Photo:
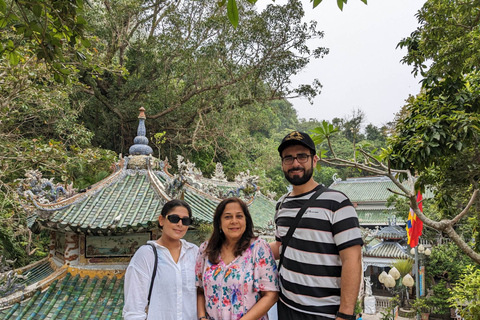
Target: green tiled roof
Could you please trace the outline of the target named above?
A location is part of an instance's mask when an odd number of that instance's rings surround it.
[[[257,194],[253,203],[249,206],[249,210],[252,216],[253,223],[256,228],[265,228],[269,229],[274,230],[274,226],[273,221],[275,213],[275,208],[276,202],[269,199],[260,193]]]
[[[64,229],[68,227],[75,231],[113,230],[147,228],[155,224],[164,200],[156,196],[145,173],[132,170],[130,174],[125,174],[124,178],[119,180],[112,184],[101,189],[99,192],[89,195],[84,199],[64,209],[48,212],[41,215],[41,219],[50,227],[54,226],[59,229]]]
[[[15,304],[8,309],[0,311],[0,318],[4,320],[17,319],[66,319],[70,320],[87,319],[122,319],[123,299],[123,287],[124,283],[123,278],[119,279],[115,277],[110,279],[107,277],[100,279],[96,277],[92,279],[87,276],[82,278],[78,275],[72,276],[69,272],[64,278],[53,282],[48,289],[43,292],[39,290],[28,300]]]
[[[192,213],[194,218],[199,220],[203,222],[212,222],[216,206],[219,204],[208,198],[203,197],[195,192],[187,189],[185,193],[184,199],[192,208]]]
[[[358,215],[359,221],[361,225],[388,225],[389,221],[395,214],[395,210],[390,208],[386,209],[370,210],[363,210],[360,208],[356,209]],[[396,216],[396,224],[406,224],[403,218]]]
[[[363,248],[364,256],[367,257],[389,258],[396,259],[406,259],[410,257],[406,252],[406,249],[399,244],[400,243],[394,242],[384,241],[379,244],[372,247],[366,246]]]
[[[38,205],[37,214],[32,216],[29,220],[29,227],[33,227],[36,221],[46,227],[59,230],[71,229],[75,232],[106,234],[104,232],[120,233],[131,230],[136,231],[157,227],[157,219],[163,205],[168,197],[164,191],[159,191],[154,185],[160,183],[160,189],[165,188],[167,177],[165,172],[157,171],[122,169],[121,173],[117,175],[115,179],[101,187],[97,187],[94,192],[88,192],[70,204],[62,206],[57,209],[44,209]],[[201,222],[210,223],[213,219],[213,215],[216,207],[221,200],[205,193],[186,184],[184,198],[191,206],[194,219]],[[270,200],[258,193],[249,205],[254,222],[256,228],[267,228],[274,214],[275,202]],[[153,184],[150,179],[158,181]],[[155,175],[149,177],[149,173]]]
[[[366,177],[364,178],[350,178],[345,181],[336,181],[329,187],[342,192],[349,197],[352,202],[385,202],[393,193],[387,190],[390,189],[399,192],[401,191],[388,177]],[[408,182],[403,182],[406,187]]]
[[[401,227],[396,225],[394,226],[389,226],[381,229],[375,236],[380,239],[394,239],[399,240],[406,239],[407,237],[407,233],[405,227]]]

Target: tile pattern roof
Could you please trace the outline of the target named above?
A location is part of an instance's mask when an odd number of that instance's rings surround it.
[[[156,221],[161,208],[165,200],[155,196],[154,190],[150,186],[145,170],[125,170],[123,178],[101,189],[97,192],[89,195],[84,199],[66,208],[57,211],[47,212],[41,212],[39,220],[51,228],[53,227],[61,230],[67,228],[79,232],[90,232],[110,230],[111,231],[117,231],[131,229],[138,230],[152,227]]]
[[[123,299],[123,287],[124,283],[123,278],[119,279],[115,277],[109,278],[105,276],[101,279],[97,277],[91,278],[89,276],[81,277],[79,275],[73,276],[69,273],[62,279],[57,279],[53,281],[49,288],[43,292],[39,290],[28,300],[15,304],[9,308],[0,311],[0,318],[4,320],[17,319],[67,319],[71,320],[86,319],[122,319]]]
[[[400,190],[388,177],[366,177],[364,178],[350,178],[344,181],[335,181],[330,187],[330,188],[343,192],[349,197],[352,202],[384,202],[386,199],[394,194],[387,189],[400,192]],[[408,182],[404,182],[404,186],[408,186]]]
[[[408,255],[406,247],[403,246],[397,242],[384,241],[372,247],[368,246],[364,246],[362,249],[365,257],[377,257],[381,258],[402,259],[407,259],[411,257]]]
[[[376,234],[376,238],[383,239],[401,240],[407,238],[407,233],[405,228],[404,227],[396,226],[389,226],[384,228],[383,228]]]
[[[356,210],[359,218],[360,225],[388,225],[389,219],[391,219],[394,214],[395,216],[396,211],[391,209],[375,210],[363,210],[357,206]],[[396,224],[406,224],[403,218],[396,216]]]
[[[102,187],[97,187],[92,191],[88,191],[75,201],[54,207],[49,206],[43,209],[43,205],[37,204],[37,213],[28,220],[29,227],[34,227],[37,222],[47,228],[59,230],[71,230],[75,232],[96,234],[123,233],[129,231],[141,231],[156,228],[158,216],[164,203],[170,199],[165,190],[165,186],[171,177],[164,171],[153,171],[149,168],[141,170],[135,169],[127,169],[122,165],[117,173],[115,171],[115,179],[111,178],[107,182],[96,184]],[[200,222],[210,223],[213,219],[213,215],[216,207],[221,200],[186,184],[184,190],[185,199],[191,206],[194,219]],[[273,216],[275,208],[275,203],[258,192],[249,204],[256,228],[267,228]]]
[[[275,213],[275,205],[276,203],[260,193],[257,194],[253,203],[249,206],[249,210],[252,216],[253,223],[256,228],[263,228],[274,232],[274,223],[273,221]]]

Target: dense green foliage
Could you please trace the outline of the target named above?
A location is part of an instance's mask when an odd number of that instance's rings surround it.
[[[58,82],[66,82],[72,73],[76,72],[76,68],[86,61],[88,56],[87,49],[91,44],[85,36],[87,22],[83,16],[84,1],[80,0],[73,1],[57,0],[28,1],[20,0],[0,0],[0,59],[7,61],[10,66],[16,66],[32,60],[44,62],[46,67],[50,70],[54,79]]]
[[[177,153],[196,163],[206,176],[213,172],[216,162],[222,162],[227,176],[231,179],[241,171],[247,170],[260,176],[262,192],[275,191],[278,197],[287,190],[276,148],[282,137],[303,124],[290,103],[282,98],[300,96],[313,98],[319,91],[319,81],[293,88],[289,77],[303,69],[311,58],[321,57],[329,51],[325,48],[309,49],[307,41],[323,37],[314,24],[302,23],[303,10],[299,2],[292,1],[284,6],[271,5],[264,13],[257,13],[248,6],[240,6],[244,19],[242,26],[234,30],[216,4],[184,2],[124,2],[94,1],[84,8],[81,1],[76,3],[77,7],[61,9],[75,4],[45,2],[33,3],[2,1],[0,7],[1,54],[0,59],[0,164],[0,255],[8,259],[16,259],[15,266],[23,265],[46,255],[48,240],[45,234],[35,235],[27,228],[27,212],[23,206],[28,204],[17,189],[27,170],[39,170],[45,178],[68,189],[82,189],[104,178],[109,172],[117,153],[127,153],[136,133],[138,107],[147,108],[147,132],[152,143],[158,143],[155,156],[168,157],[174,166]],[[326,184],[331,183],[335,169],[326,168],[314,174],[317,180]],[[43,31],[35,27],[39,19],[44,19]],[[160,132],[161,141],[152,138]]]
[[[478,227],[480,223],[480,201],[477,195],[479,189],[480,173],[480,76],[478,72],[479,56],[480,17],[478,1],[458,1],[428,0],[417,15],[420,25],[409,37],[402,40],[398,45],[409,50],[402,62],[413,66],[413,73],[421,75],[424,89],[417,97],[409,100],[398,120],[395,133],[391,141],[390,161],[398,169],[413,169],[420,174],[419,186],[431,185],[435,188],[435,202],[439,215],[438,219],[453,219],[455,226],[451,224],[440,226],[441,230],[456,238],[454,232],[463,234],[465,239],[475,238],[476,242],[469,244],[476,252],[480,252],[480,235]],[[469,211],[461,214],[459,209],[467,207]],[[468,245],[461,245],[463,251],[468,252]]]
[[[454,288],[451,290],[452,296],[448,300],[452,307],[457,310],[463,319],[468,320],[476,320],[480,319],[480,269],[470,265],[465,268],[464,272]]]

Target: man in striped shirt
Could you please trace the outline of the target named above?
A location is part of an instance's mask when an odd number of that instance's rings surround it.
[[[355,320],[354,310],[360,286],[362,269],[361,262],[361,248],[363,244],[357,215],[350,200],[341,192],[325,188],[325,191],[319,195],[307,209],[299,222],[285,251],[280,272],[280,281],[281,287],[280,298],[277,304],[279,320],[292,319]],[[302,132],[294,131],[285,137],[278,148],[282,161],[282,169],[286,178],[293,186],[292,192],[283,196],[279,200],[275,217],[276,227],[276,241],[270,245],[277,260],[282,252],[282,243],[298,212],[305,202],[320,188],[324,187],[313,180],[313,171],[319,159],[315,150],[315,145],[309,135]]]

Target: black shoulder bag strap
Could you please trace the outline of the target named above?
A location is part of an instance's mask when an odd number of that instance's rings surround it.
[[[149,306],[152,292],[153,286],[157,271],[158,259],[158,255],[156,247],[151,243],[146,244],[149,245],[153,248],[155,259],[154,265],[154,269],[152,274],[148,297],[147,302],[147,311]]]
[[[283,262],[284,254],[292,236],[298,225],[300,220],[308,207],[312,205],[313,203],[326,189],[322,184],[319,189],[307,200],[298,212],[293,222],[282,241],[282,251],[280,254],[280,259],[278,269],[279,272]],[[280,210],[283,203],[282,202],[278,210]]]

